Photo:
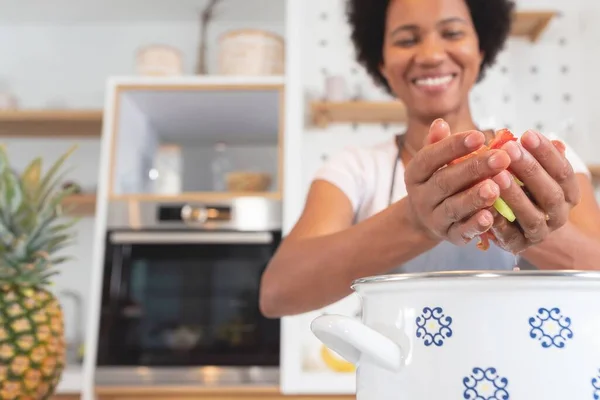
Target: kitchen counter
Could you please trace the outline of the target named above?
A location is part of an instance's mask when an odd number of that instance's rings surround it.
[[[68,365],[64,371],[60,382],[56,390],[56,394],[75,394],[80,393],[82,389],[83,371],[82,366],[76,365]]]
[[[129,386],[97,387],[96,390],[98,400],[190,400],[194,399],[211,400],[222,400],[226,399],[233,400],[237,399],[246,400],[278,399],[301,400],[348,400],[355,399],[355,396],[296,395],[282,395],[278,386],[234,386],[230,387],[176,386]]]
[[[256,400],[271,399],[304,400],[353,400],[356,396],[342,395],[283,395],[277,385],[260,385],[246,384],[229,386],[225,385],[158,385],[148,384],[146,385],[109,385],[96,387],[96,400],[103,400],[226,400]],[[82,368],[75,366],[70,366],[63,372],[63,377],[52,400],[79,400],[82,387]]]
[[[312,400],[347,400],[355,398],[354,396],[337,396],[303,395],[293,396],[283,395],[280,390],[278,368],[221,368],[211,367],[189,368],[105,368],[99,367],[96,372],[96,390],[98,400],[190,400],[194,399],[211,400],[239,399],[248,400],[271,399]]]

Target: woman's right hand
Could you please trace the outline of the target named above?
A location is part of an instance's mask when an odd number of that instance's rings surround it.
[[[417,229],[422,230],[427,236],[437,240],[447,240],[458,245],[466,243],[491,228],[494,218],[489,209],[499,196],[500,190],[492,178],[507,168],[510,163],[510,157],[502,150],[493,150],[484,152],[457,164],[449,166],[447,164],[480,148],[485,142],[485,135],[478,131],[470,131],[452,134],[447,123],[438,119],[432,124],[424,147],[418,152],[407,166],[405,174],[405,179],[410,207],[409,217]]]

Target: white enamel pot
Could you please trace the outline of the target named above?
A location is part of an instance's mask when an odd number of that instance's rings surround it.
[[[358,400],[454,400],[461,399],[484,400],[571,400],[600,399],[600,273],[576,271],[515,271],[497,272],[461,271],[395,275],[367,278],[356,281],[352,287],[362,300],[362,321],[346,316],[324,315],[315,319],[311,325],[312,331],[326,346],[357,366],[356,392]]]

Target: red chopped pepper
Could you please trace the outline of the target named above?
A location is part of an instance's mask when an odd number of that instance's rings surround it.
[[[489,149],[500,149],[502,146],[510,141],[517,141],[517,138],[513,135],[511,131],[505,128],[498,131],[495,136],[493,140],[489,143]]]
[[[449,163],[449,165],[454,165],[474,156],[485,152],[494,149],[499,149],[505,144],[510,141],[517,141],[517,138],[513,135],[511,131],[507,129],[500,129],[496,134],[495,138],[491,141],[489,145],[485,145],[474,151]]]

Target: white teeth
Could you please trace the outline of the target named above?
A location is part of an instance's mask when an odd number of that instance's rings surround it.
[[[453,75],[448,75],[447,76],[432,78],[418,79],[414,82],[418,85],[427,86],[436,86],[443,85],[448,83],[453,79]]]

